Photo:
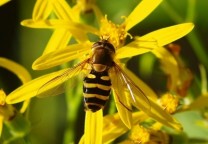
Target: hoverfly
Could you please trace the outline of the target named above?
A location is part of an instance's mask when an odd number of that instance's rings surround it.
[[[135,93],[141,96],[146,100],[145,102],[149,104],[148,99],[144,92],[134,83],[122,69],[114,60],[115,52],[116,52],[114,47],[109,41],[105,39],[101,39],[100,41],[96,42],[92,45],[91,54],[89,57],[73,67],[68,69],[62,74],[55,77],[47,82],[41,86],[40,91],[46,87],[50,87],[50,85],[56,83],[56,82],[60,84],[58,81],[62,80],[61,84],[62,83],[86,69],[89,70],[83,80],[83,89],[84,103],[86,110],[91,110],[89,111],[95,112],[99,110],[104,108],[107,101],[108,101],[111,90],[111,88],[113,89],[117,99],[121,105],[125,107],[126,109],[131,110],[131,106],[127,101],[127,99],[131,100],[134,104],[136,100],[134,94]],[[126,98],[126,92],[129,94],[129,98]],[[44,97],[40,93],[39,97]],[[56,95],[56,92],[51,95]]]

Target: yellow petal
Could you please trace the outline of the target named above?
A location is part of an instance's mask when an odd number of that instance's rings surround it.
[[[141,94],[137,91],[134,90],[133,93],[136,95],[135,100],[136,98],[135,103],[133,100],[132,103],[136,108],[141,110],[147,114],[149,116],[159,122],[167,126],[174,128],[178,130],[181,130],[182,128],[180,124],[169,114],[165,111],[158,105],[150,98],[148,99],[148,103],[146,98],[140,96]],[[132,77],[134,81],[136,78],[132,72],[127,69],[125,69],[126,74],[131,75],[131,79]],[[152,92],[147,89],[146,89],[142,91],[145,93],[146,93],[147,97],[152,93],[153,94]]]
[[[104,17],[102,13],[99,8],[95,5],[92,5],[92,8],[96,16],[97,20],[97,21],[99,24],[100,26],[101,19],[104,18]]]
[[[0,67],[2,67],[6,69],[7,69],[13,73],[18,76],[18,78],[23,82],[21,83],[25,83],[31,80],[31,77],[29,73],[25,68],[18,64],[12,61],[5,58],[0,57]]]
[[[24,101],[29,99],[37,95],[39,91],[41,86],[52,79],[53,78],[59,76],[59,75],[64,73],[67,69],[65,69],[52,73],[48,74],[41,77],[35,79],[26,83],[9,94],[6,98],[6,103],[8,104],[12,104]],[[64,81],[59,81],[59,84],[57,81],[56,85],[52,85],[47,87],[47,89],[43,89],[46,91],[49,90],[63,82]],[[72,76],[67,77],[69,78]]]
[[[156,41],[152,39],[146,40],[135,39],[133,42],[131,42],[128,44],[120,48],[116,51],[116,58],[118,59],[130,57],[142,54],[150,51],[154,49],[158,48],[157,42]]]
[[[5,4],[11,0],[0,0],[0,6],[4,5]]]
[[[32,15],[33,20],[40,20],[47,19],[50,14],[52,11],[52,7],[51,0],[37,0],[34,7]]]
[[[102,144],[102,138],[103,122],[103,114],[102,109],[96,112],[92,112],[87,110],[86,113],[85,122],[84,143],[87,144]]]
[[[53,52],[49,53],[46,54],[40,57],[33,63],[32,68],[35,70],[41,70],[50,68],[55,66],[60,65],[67,62],[76,59],[84,58],[85,54],[89,53],[91,45],[91,43],[84,43],[82,44],[77,44],[71,45],[63,49],[59,49]]]
[[[117,113],[113,115],[108,115],[104,117],[103,130],[103,143],[110,143],[117,138],[125,133],[129,130],[123,123],[123,122],[120,117],[118,113]],[[147,119],[148,117],[147,115],[140,111],[141,112],[134,112],[133,115],[133,125],[135,125]]]
[[[138,87],[142,90],[147,97],[153,99],[153,100],[157,100],[158,97],[156,93],[146,84],[139,78],[125,67],[124,68],[123,66],[124,70],[129,77],[130,79],[131,77],[131,79],[137,86]]]
[[[130,57],[145,53],[170,43],[184,36],[190,32],[193,28],[194,27],[193,23],[182,23],[184,24],[180,24],[164,28],[154,31],[145,35],[141,37],[135,38],[136,39],[132,42],[117,50],[116,58],[120,59],[123,58]]]
[[[128,99],[127,101],[127,97],[123,92],[123,95],[120,94],[121,93],[121,89],[120,88],[120,92],[119,95],[115,94],[118,93],[118,89],[116,93],[115,90],[116,89],[113,89],[113,93],[114,99],[118,113],[119,113],[121,119],[126,126],[127,127],[130,129],[132,126],[132,112],[131,110],[126,108],[125,106],[131,107],[129,106],[130,104]]]
[[[122,79],[122,75],[118,75],[116,69],[112,69],[109,73],[110,73],[110,75],[112,86],[114,99],[116,106],[116,107],[121,118],[121,119],[125,125],[129,128],[131,128],[132,124],[132,110],[130,101],[128,97],[127,96],[126,92],[127,92],[124,86],[125,81]]]
[[[69,31],[62,29],[56,29],[53,33],[45,49],[43,54],[49,53],[53,51],[58,49],[65,48],[67,45],[71,37],[71,33]]]
[[[24,113],[28,107],[30,103],[30,99],[24,101],[20,110],[20,113]]]
[[[127,31],[140,22],[148,16],[162,1],[163,0],[142,0],[131,13],[127,18],[125,22],[126,24],[126,31]]]
[[[142,40],[146,40],[151,39],[156,41],[158,46],[163,46],[172,42],[186,35],[194,28],[194,24],[192,23],[183,23],[181,24],[180,24],[164,28],[154,31],[143,36],[138,39]]]
[[[70,21],[60,20],[56,19],[46,20],[40,20],[34,21],[30,19],[20,22],[22,23],[20,24],[27,27],[36,28],[40,28],[57,29],[64,29],[70,31],[72,34],[76,39],[77,40],[83,42],[88,40],[87,36],[85,35],[88,33],[92,33],[98,35],[99,35],[99,31],[95,28],[94,27],[79,23],[77,23]]]
[[[69,20],[72,21],[70,20],[74,21],[78,21],[79,20],[75,19],[72,9],[69,5],[65,0],[56,0],[53,4],[53,9],[55,13],[59,19]]]

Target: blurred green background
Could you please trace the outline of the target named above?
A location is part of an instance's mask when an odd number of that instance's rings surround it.
[[[143,21],[130,30],[130,32],[133,36],[137,35],[141,36],[155,30],[184,22],[193,22],[195,25],[195,29],[189,35],[174,42],[175,43],[181,45],[181,57],[188,68],[192,71],[194,78],[189,92],[195,96],[199,96],[201,91],[201,80],[199,68],[199,64],[201,64],[205,67],[207,75],[208,67],[208,21],[207,14],[208,2],[205,0],[164,0],[164,2],[160,4],[156,10]],[[43,74],[59,69],[58,67],[44,71],[33,71],[31,67],[33,61],[41,55],[52,33],[52,30],[44,29],[34,29],[23,27],[19,24],[23,19],[31,19],[33,7],[36,1],[34,0],[12,0],[12,1],[0,7],[0,16],[1,20],[0,25],[0,56],[13,60],[24,66],[31,74],[33,78],[35,78]],[[66,114],[67,106],[66,97],[62,96],[53,97],[42,99],[33,98],[29,111],[29,118],[31,122],[32,128],[27,139],[33,144],[58,144],[63,143],[65,128],[71,125],[75,125],[73,130],[76,135],[75,143],[77,143],[83,133],[84,121],[84,113],[83,106],[80,104],[80,113],[78,114],[78,118],[75,124],[67,123],[67,118]],[[133,71],[159,94],[165,92],[167,78],[160,68],[158,61],[152,54],[148,53],[129,59],[127,66]],[[184,127],[185,133],[192,140],[188,142],[182,137],[174,143],[207,143],[201,140],[201,138],[208,140],[208,132],[207,128],[200,128],[200,126],[192,126],[192,124],[202,119],[202,113],[198,112],[186,112],[188,113],[178,114],[176,116],[182,123]],[[97,4],[103,13],[108,15],[109,19],[116,23],[120,23],[121,21],[120,16],[127,16],[140,1],[141,0],[97,0]],[[4,89],[7,94],[19,86],[20,82],[17,77],[0,67],[0,87]],[[70,5],[75,5],[74,1],[69,1]],[[81,87],[79,91],[83,91]]]

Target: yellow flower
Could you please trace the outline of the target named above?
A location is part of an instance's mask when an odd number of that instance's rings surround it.
[[[102,135],[103,119],[103,112],[104,111],[100,110],[94,113],[90,111],[87,110],[86,112],[85,123],[85,133],[84,131],[85,135],[84,137],[85,141],[85,144],[95,144],[95,143],[97,144],[102,143]]]
[[[177,129],[181,129],[180,124],[175,120],[167,113],[160,108],[151,98],[155,99],[157,97],[155,93],[145,84],[131,72],[124,67],[119,61],[119,59],[130,57],[145,53],[153,50],[157,52],[157,48],[165,45],[171,42],[180,38],[185,35],[192,30],[194,25],[191,23],[186,23],[168,27],[150,33],[140,37],[136,37],[133,41],[125,45],[125,38],[129,35],[127,31],[142,20],[157,7],[161,0],[157,0],[153,1],[149,0],[144,0],[139,4],[125,20],[121,25],[115,25],[105,17],[101,23],[100,33],[100,37],[108,38],[108,40],[113,44],[116,49],[115,57],[114,60],[118,66],[124,69],[125,73],[129,76],[136,86],[140,88],[148,98],[149,100],[138,92],[134,92],[136,96],[134,100],[130,101],[127,97],[131,97],[130,94],[122,92],[120,100],[114,95],[115,102],[121,118],[127,127],[131,127],[132,119],[132,115],[130,111],[120,104],[119,105],[120,101],[125,105],[129,106],[131,102],[135,107],[144,111],[150,116],[160,122],[168,126],[173,127]],[[83,59],[90,57],[92,42],[87,42],[75,44],[69,46],[65,49],[57,49],[56,51],[50,52],[42,56],[34,62],[33,67],[35,69],[44,69],[58,65],[59,65],[74,59]],[[52,79],[61,77],[66,74],[67,79],[49,85],[41,92],[44,93],[62,83],[73,76],[77,75],[81,71],[77,71],[71,75],[67,74],[70,70],[62,70],[41,77],[30,82],[19,88],[8,96],[7,101],[9,103],[14,103],[19,102],[32,97],[36,95],[39,91],[41,85],[48,82]],[[57,20],[52,20],[45,24],[49,27],[60,29],[69,29],[70,21],[55,19]],[[84,35],[85,33],[79,31],[79,24],[74,27],[78,26],[76,29],[79,35]],[[112,71],[112,78],[118,76]],[[118,92],[120,88],[114,87],[115,88]],[[104,30],[108,28],[108,34]],[[67,72],[63,75],[63,71]],[[111,80],[115,83],[114,79]],[[149,4],[151,1],[151,5]]]
[[[11,0],[0,0],[0,6],[4,5],[5,4]]]
[[[118,113],[115,114],[111,115],[108,115],[104,116],[103,121],[103,126],[102,133],[101,133],[103,138],[102,141],[102,143],[110,143],[114,140],[128,131],[130,130],[125,126],[120,117]],[[134,112],[133,115],[133,125],[135,125],[139,123],[148,119],[149,117],[144,113],[140,111],[141,112]],[[86,139],[85,140],[86,134],[86,132],[80,140],[79,144],[84,144]]]
[[[20,65],[12,61],[5,58],[0,57],[0,67],[2,67],[12,72],[21,80],[23,84],[26,83],[31,80],[31,76],[30,75],[26,69]],[[13,106],[6,103],[6,95],[2,89],[0,89],[0,136],[2,131],[3,126],[3,122],[6,121],[11,120],[14,116],[15,118],[16,110]],[[29,103],[29,99],[26,99],[23,104],[20,110],[21,113],[24,113],[26,109],[27,108]]]
[[[80,23],[80,20],[78,15],[80,12],[80,2],[72,9],[67,3],[65,0],[37,0],[37,2],[36,2],[33,10],[32,19],[25,20],[20,23],[24,26],[25,26],[33,28],[45,28],[54,29],[54,31],[43,53],[43,55],[58,49],[62,49],[66,47],[70,40],[72,36],[73,35],[76,39],[76,41],[81,42],[87,41],[87,38],[85,34],[79,34],[82,33],[86,33],[88,32],[97,33],[97,31],[95,28],[84,25]],[[64,23],[65,27],[60,29],[56,29],[60,26],[62,27]],[[92,6],[93,7],[95,7],[96,11],[98,11],[96,7]],[[81,29],[77,29],[78,26]]]

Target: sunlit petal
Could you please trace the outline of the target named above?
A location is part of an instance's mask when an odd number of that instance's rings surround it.
[[[21,25],[28,27],[35,28],[39,28],[56,29],[64,29],[70,31],[74,37],[75,37],[77,41],[79,41],[83,42],[88,40],[87,36],[85,35],[88,33],[92,33],[98,35],[99,35],[99,31],[95,28],[94,27],[79,23],[75,23],[71,21],[60,20],[54,19],[48,20],[44,20],[34,21],[30,19],[29,19],[21,22]]]
[[[18,64],[8,59],[0,57],[0,67],[6,68],[7,69],[13,73],[18,76],[18,78],[23,82],[21,83],[25,83],[31,80],[31,77],[29,73],[25,68]]]
[[[142,0],[131,13],[127,18],[125,22],[126,26],[126,31],[127,31],[133,27],[144,19],[159,5],[162,1],[163,0]]]
[[[125,125],[129,128],[131,128],[132,124],[132,111],[131,104],[129,99],[126,95],[126,91],[124,85],[125,81],[123,81],[123,79],[122,75],[118,75],[118,74],[115,68],[113,72],[113,69],[110,73],[110,76],[113,90],[114,102],[115,100],[116,107],[121,118],[121,119]]]
[[[110,143],[117,138],[128,131],[130,129],[126,127],[123,122],[120,118],[119,114],[118,113],[113,115],[108,115],[104,117],[103,130],[103,143]],[[141,112],[136,112],[132,113],[133,119],[132,117],[133,123],[133,125],[135,125],[147,119],[148,118],[150,118],[147,115],[140,111]]]
[[[77,20],[73,18],[75,18],[73,15],[72,10],[71,8],[65,0],[56,0],[53,4],[53,9],[58,18],[61,19],[67,20],[71,21],[71,20],[75,21]]]
[[[135,85],[136,83],[136,86],[140,88],[148,98],[150,98],[154,100],[157,100],[158,97],[156,93],[146,84],[137,76],[131,72],[125,67],[123,67],[125,72],[127,73],[129,77],[134,83]]]
[[[67,45],[71,37],[71,35],[70,31],[69,31],[62,29],[59,29],[55,30],[50,38],[50,39],[45,49],[44,48],[44,52],[43,54],[49,53],[53,51],[58,49],[65,48]]]
[[[40,70],[50,68],[55,66],[60,65],[67,62],[75,59],[79,59],[84,57],[84,56],[90,52],[91,44],[92,43],[84,43],[82,44],[76,44],[70,45],[67,47],[63,49],[59,49],[53,52],[49,53],[46,54],[40,57],[33,63],[32,68],[35,70]]]
[[[12,0],[0,0],[0,6],[1,6],[5,4],[10,1]]]
[[[137,108],[143,111],[149,116],[159,122],[167,126],[177,129],[177,130],[181,130],[182,128],[179,122],[178,122],[169,114],[165,111],[150,98],[149,99],[149,104],[145,101],[148,101],[142,97],[140,97],[140,93],[136,92],[138,91],[133,91],[136,96],[135,99],[136,99],[135,103],[133,100],[132,103],[136,108]],[[125,69],[125,71],[128,75],[132,75],[133,76],[132,72],[127,69]],[[144,92],[146,92],[145,90]]]
[[[84,136],[85,142],[83,143],[88,144],[102,144],[102,139],[103,123],[103,114],[102,109],[96,112],[86,111],[85,124],[85,132]]]
[[[20,113],[24,113],[27,109],[30,103],[30,99],[24,101],[20,110]]]
[[[37,0],[34,7],[32,15],[32,19],[34,20],[47,19],[50,14],[52,11],[52,7],[51,0]]]
[[[132,111],[131,111],[124,106],[124,105],[128,105],[126,106],[130,105],[130,104],[127,99],[126,95],[121,95],[124,96],[125,97],[118,97],[118,94],[117,95],[113,89],[114,102],[115,100],[116,107],[120,116],[121,119],[126,126],[127,127],[130,129],[132,126]],[[122,94],[119,94],[120,95]],[[121,98],[123,99],[120,99]]]
[[[184,36],[190,32],[194,27],[194,24],[192,23],[182,23],[184,24],[180,24],[164,28],[154,31],[143,36],[137,39],[143,40],[147,40],[151,39],[156,41],[158,46],[163,46],[172,42]]]
[[[64,69],[53,73],[48,74],[33,80],[27,83],[26,83],[9,94],[6,98],[6,103],[8,104],[12,104],[24,101],[37,95],[39,91],[40,87],[41,86],[45,83],[52,79],[53,78],[61,74],[68,69]],[[56,83],[56,85],[52,85],[47,89],[43,89],[46,91],[50,89],[51,89],[59,84],[60,83]],[[61,80],[60,82],[62,82]],[[70,76],[69,77],[70,79]]]
[[[180,24],[172,26],[165,28],[160,29],[147,34],[141,37],[136,37],[134,41],[128,44],[117,50],[117,53],[116,58],[123,58],[130,57],[145,53],[158,48],[159,47],[163,46],[172,42],[182,37],[188,33],[193,29],[194,25],[191,23],[183,23],[185,24]]]

